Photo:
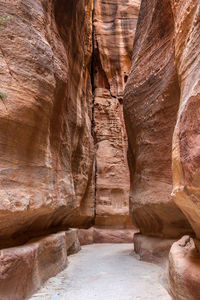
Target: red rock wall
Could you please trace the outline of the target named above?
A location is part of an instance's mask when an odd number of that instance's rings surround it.
[[[154,236],[169,237],[171,238],[180,236],[186,232],[190,231],[190,227],[185,217],[171,199],[172,183],[171,157],[172,155],[172,138],[174,129],[176,122],[180,98],[180,93],[178,77],[175,63],[174,40],[174,18],[170,1],[166,0],[159,1],[155,0],[143,0],[141,6],[139,18],[134,45],[131,72],[126,87],[124,101],[124,111],[125,119],[129,141],[129,163],[131,174],[131,191],[130,195],[131,209],[131,213],[135,222],[143,234]]]
[[[200,116],[200,34],[200,4],[198,0],[190,1],[175,1],[171,0],[175,24],[174,36],[175,40],[175,57],[181,94],[180,95],[180,102],[178,115],[173,140],[173,178],[174,182],[173,191],[173,198],[175,202],[181,209],[187,217],[195,232],[199,240],[200,238],[200,174],[199,170],[200,164],[200,140],[199,136]]]
[[[66,1],[62,0],[52,1],[41,0],[11,1],[2,0],[0,6],[0,16],[8,15],[13,17],[1,30],[0,49],[0,90],[8,95],[0,100],[0,199],[0,243],[5,247],[7,243],[23,242],[29,235],[39,234],[53,227],[65,225],[77,225],[89,223],[93,217],[94,206],[93,169],[93,139],[91,135],[91,113],[92,95],[90,73],[90,63],[92,51],[92,0],[72,0]]]
[[[131,61],[133,42],[135,32],[140,1],[139,0],[123,1],[108,1],[96,0],[94,12],[94,56],[93,61],[94,83],[94,126],[96,157],[96,214],[95,225],[100,226],[125,227],[130,226],[131,223],[129,215],[129,174],[127,160],[127,138],[125,130],[123,115],[122,100],[125,84],[129,73]]]
[[[186,235],[172,245],[169,255],[169,287],[173,300],[200,300],[199,284],[200,280],[200,208],[200,174],[199,170],[200,164],[200,141],[199,137],[200,113],[200,70],[200,1],[164,0],[142,0],[134,47],[131,73],[126,87],[124,101],[124,112],[129,142],[129,165],[131,172],[131,207],[133,218],[141,231],[145,235],[177,238],[189,230],[192,236],[196,235],[195,240]],[[143,252],[149,256],[145,247],[149,247],[149,240],[153,238],[137,236],[136,243],[138,252]],[[161,248],[157,243],[156,256],[161,257]],[[192,228],[189,228],[189,222]]]

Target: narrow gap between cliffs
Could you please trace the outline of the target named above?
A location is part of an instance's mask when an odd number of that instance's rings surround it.
[[[92,110],[91,133],[94,140],[94,222],[95,224],[96,212],[96,202],[97,184],[97,167],[96,152],[95,133],[95,121],[94,117],[95,101],[95,88],[94,77],[94,73],[95,65],[94,67],[95,62],[94,53],[94,38],[95,40],[94,33],[95,35],[94,28],[94,18],[95,4],[95,0],[93,0],[92,22],[92,47],[91,66],[91,77],[92,95]]]

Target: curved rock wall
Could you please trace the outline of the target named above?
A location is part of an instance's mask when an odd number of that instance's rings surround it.
[[[126,87],[124,101],[124,111],[129,143],[129,165],[131,173],[131,207],[133,218],[142,233],[146,235],[176,238],[184,233],[190,232],[192,236],[197,235],[195,240],[186,235],[172,245],[169,256],[169,275],[170,291],[173,299],[179,300],[188,299],[199,300],[200,256],[200,174],[199,170],[200,162],[199,116],[200,98],[200,54],[200,1],[164,0],[142,0],[134,47],[131,72]],[[151,258],[151,253],[147,253],[152,237],[146,237],[136,236],[136,251],[144,254]],[[159,243],[153,241],[153,247],[157,243],[157,257],[160,257],[161,249]]]
[[[172,148],[172,138],[178,110],[180,95],[178,77],[174,60],[174,44],[173,40],[174,30],[174,20],[170,2],[169,0],[143,0],[141,6],[139,18],[134,45],[131,72],[125,89],[124,106],[124,112],[126,125],[129,141],[129,165],[131,173],[131,191],[130,195],[131,213],[135,222],[143,234],[154,236],[168,237],[172,238],[177,237],[190,230],[190,226],[182,213],[171,200],[172,182],[171,162]]]
[[[104,0],[96,0],[94,10],[94,56],[93,61],[94,83],[94,127],[96,154],[96,215],[95,224],[99,226],[126,227],[131,225],[129,214],[129,173],[127,161],[127,138],[124,123],[123,115],[122,100],[125,84],[130,70],[133,42],[140,2],[139,0],[123,1],[116,0],[112,1]]]
[[[77,0],[66,1],[62,0],[52,1],[40,0],[10,1],[2,0],[0,6],[0,15],[8,15],[13,18],[1,29],[0,52],[1,61],[0,66],[0,91],[8,94],[0,97],[0,200],[0,246],[5,246],[17,239],[21,244],[28,236],[40,233],[56,226],[81,224],[84,220],[85,224],[93,218],[93,140],[91,134],[91,115],[92,95],[90,75],[90,62],[92,51],[92,0],[81,1]]]
[[[196,0],[194,1],[171,1],[172,3],[175,25],[175,58],[178,74],[181,94],[180,99],[180,105],[173,140],[173,176],[174,182],[173,195],[173,199],[185,214],[192,226],[198,238],[200,238],[200,174],[199,170],[200,162],[200,141],[199,136],[200,114],[199,116],[200,108],[200,57],[199,53],[200,35],[199,36],[200,28],[200,2]]]

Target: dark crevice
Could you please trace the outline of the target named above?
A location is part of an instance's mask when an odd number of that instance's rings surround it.
[[[93,0],[92,22],[92,47],[91,66],[91,72],[90,77],[91,75],[92,96],[92,115],[91,128],[91,132],[94,140],[95,142],[95,122],[94,118],[95,100],[95,49],[94,45],[95,41],[95,37],[94,18],[95,4],[95,0]],[[94,157],[94,222],[95,224],[96,212],[96,201],[97,183],[97,169],[96,150],[96,143],[94,143],[95,147],[94,152],[95,150]]]

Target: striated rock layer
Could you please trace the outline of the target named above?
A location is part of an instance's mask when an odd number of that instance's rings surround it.
[[[131,190],[130,194],[131,212],[133,219],[143,234],[153,236],[175,238],[191,230],[188,222],[183,214],[173,202],[171,198],[172,184],[171,160],[172,152],[172,138],[179,106],[180,96],[178,77],[174,60],[175,55],[174,48],[174,19],[170,1],[166,0],[159,1],[155,0],[142,0],[139,18],[134,45],[131,72],[126,86],[124,100],[124,113],[129,142],[129,151],[128,156],[131,175]]]
[[[175,202],[181,209],[187,217],[195,232],[197,237],[200,238],[200,173],[199,169],[200,165],[200,140],[199,136],[200,116],[200,47],[199,49],[200,41],[200,4],[198,0],[190,1],[177,1],[171,0],[175,24],[174,34],[175,42],[175,59],[178,75],[181,94],[180,99],[180,105],[174,134],[173,141],[173,177],[174,183],[173,194],[173,198]]]
[[[164,0],[160,1],[154,0],[142,0],[134,47],[131,73],[126,88],[124,100],[124,112],[129,142],[129,165],[131,172],[131,201],[133,218],[143,234],[147,235],[176,238],[182,234],[194,230],[197,238],[193,241],[189,236],[185,236],[180,240],[172,245],[169,257],[169,279],[171,292],[174,299],[178,300],[191,299],[196,300],[200,298],[199,284],[200,280],[200,208],[200,174],[199,170],[200,162],[199,116],[200,84],[199,76],[200,64],[199,46],[200,42],[200,1]],[[146,255],[152,255],[154,251],[147,252],[144,248],[149,247],[143,237],[136,238],[137,252]],[[172,157],[172,173],[171,170],[171,155]],[[172,190],[172,200],[170,195]]]
[[[133,42],[136,26],[140,0],[122,1],[114,0],[110,1],[106,0],[96,0],[94,10],[94,42],[93,65],[94,115],[94,123],[95,127],[94,131],[96,152],[96,214],[95,224],[98,226],[122,227],[130,227],[131,223],[129,215],[129,174],[127,160],[127,138],[125,130],[123,115],[122,100],[125,84],[130,70]]]
[[[63,225],[77,225],[90,223],[93,216],[94,197],[93,178],[93,140],[91,134],[91,114],[92,94],[89,70],[92,50],[92,0],[81,1],[77,0],[66,1],[62,0],[50,1],[42,0],[10,1],[2,0],[0,6],[0,15],[9,15],[13,18],[1,29],[0,52],[0,90],[8,95],[0,96],[0,200],[0,247],[15,243],[15,238],[23,243],[28,236],[41,234],[50,228]]]

